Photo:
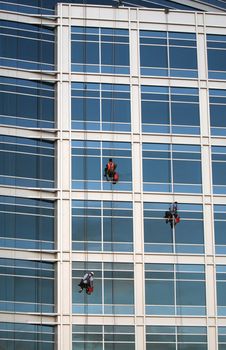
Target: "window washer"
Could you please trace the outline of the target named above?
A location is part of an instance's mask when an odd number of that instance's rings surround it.
[[[89,272],[85,274],[78,285],[80,288],[79,293],[81,293],[85,287],[86,290],[86,293],[90,296],[94,289],[93,279],[94,281],[93,275],[94,277],[94,272]]]
[[[164,218],[166,219],[166,223],[170,223],[171,228],[173,228],[176,224],[180,222],[180,218],[178,214],[178,204],[176,201],[172,203],[169,208],[169,211],[166,211],[165,214]]]
[[[107,164],[106,165],[104,172],[104,178],[105,176],[107,181],[112,181],[113,184],[116,184],[118,182],[119,176],[117,172],[115,170],[117,166],[117,164],[113,162],[112,158],[109,158],[109,160]]]

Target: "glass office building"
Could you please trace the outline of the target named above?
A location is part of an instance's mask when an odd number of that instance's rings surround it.
[[[115,1],[65,1],[4,0],[0,4],[0,256],[0,350],[226,350],[226,53],[226,6],[223,0],[195,1],[145,0]],[[86,271],[94,271],[94,293],[90,296],[85,293],[78,293],[78,283]],[[117,163],[120,182],[113,184],[104,177],[104,168],[110,157]],[[164,216],[171,203],[177,201],[181,221],[172,229]]]

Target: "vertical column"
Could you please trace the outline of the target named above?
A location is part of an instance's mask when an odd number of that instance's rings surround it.
[[[209,137],[210,133],[210,123],[209,110],[209,106],[208,93],[207,86],[206,82],[200,82],[201,88],[200,86],[199,95],[199,99],[200,119],[200,131],[202,136],[205,137]]]
[[[132,79],[131,94],[131,129],[133,134],[135,135],[139,135],[141,132],[141,111],[140,94],[138,82],[138,79]]]
[[[71,162],[70,139],[70,84],[69,80],[70,66],[70,32],[68,16],[68,5],[57,4],[58,23],[57,34],[57,69],[58,73],[57,96],[57,125],[58,129],[57,166],[57,182],[58,194],[57,217],[57,243],[58,257],[57,266],[58,264],[56,285],[57,291],[57,305],[58,319],[57,342],[58,349],[62,350],[67,349],[72,349],[71,320],[72,301],[71,292],[72,287],[71,266],[71,205],[70,200]]]
[[[133,9],[131,8],[129,13],[130,15],[130,19],[129,17],[130,23],[130,71],[131,77],[138,77],[139,75],[139,37],[137,17],[137,9]]]
[[[208,350],[216,349],[218,348],[217,329],[216,330],[217,324],[217,313],[216,294],[216,290],[215,286],[216,286],[215,270],[213,262],[212,263],[210,258],[208,264],[207,262],[206,269],[206,287],[207,291],[206,292],[207,315],[207,319],[208,341]]]
[[[204,206],[204,214],[203,212],[204,218],[204,226],[205,238],[204,236],[205,244],[205,251],[207,256],[211,256],[211,258],[214,254],[214,225],[213,221],[212,208],[210,203],[206,203]]]
[[[135,141],[136,138],[134,136],[134,141],[132,145],[132,168],[133,186],[133,190],[135,194],[140,194],[142,191],[142,151],[140,142],[135,142],[136,140]]]
[[[197,31],[198,29],[197,38],[197,58],[198,72],[199,80],[207,80],[208,76],[207,74],[208,72],[207,62],[206,49],[205,35],[204,31],[203,20],[203,14],[198,14],[198,21],[201,22],[198,26]]]
[[[209,145],[203,145],[201,150],[202,152],[202,176],[203,190],[203,194],[206,195],[210,196],[212,192],[211,187],[212,168],[211,163],[211,151]]]

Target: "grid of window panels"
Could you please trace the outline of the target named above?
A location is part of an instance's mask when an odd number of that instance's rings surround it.
[[[211,135],[214,136],[219,136],[223,137],[226,136],[226,90],[213,89],[209,89],[209,93],[210,115],[210,119]]]
[[[216,268],[216,279],[217,297],[217,315],[220,316],[226,316],[226,302],[225,298],[226,288],[226,266],[224,265],[217,265]]]
[[[214,205],[214,223],[215,243],[215,254],[220,255],[225,255],[226,251],[226,234],[225,236],[226,228],[226,206],[224,205]]]
[[[44,200],[25,198],[6,196],[0,196],[0,246],[5,248],[26,249],[42,249],[47,250],[54,249],[54,218],[55,212],[54,203],[48,200]]]
[[[185,315],[198,315],[202,316],[206,314],[205,277],[205,270],[204,265],[179,264],[175,265],[171,264],[153,264],[145,263],[145,284],[146,306],[146,315],[176,315],[180,316]]]
[[[197,78],[198,74],[197,67],[197,55],[196,34],[192,33],[188,33],[151,31],[140,30],[140,71],[142,76],[163,76],[182,77]]]
[[[225,35],[221,35],[207,34],[207,45],[208,67],[208,75],[210,79],[221,79],[225,80],[226,78],[226,59],[225,61],[226,53],[226,37]]]
[[[110,251],[133,252],[133,217],[132,202],[105,201],[88,201],[74,200],[72,203],[72,249],[80,251]]]
[[[188,349],[193,350],[208,350],[207,339],[207,331],[206,327],[190,326],[177,326],[179,327],[168,325],[170,326],[146,326],[146,350],[184,350]]]
[[[143,143],[143,190],[149,192],[161,192],[196,193],[201,193],[202,189],[201,182],[202,182],[201,173],[201,149],[199,145],[162,144],[152,143]]]
[[[0,161],[1,165],[0,174],[0,184],[4,185],[8,185],[30,187],[38,187],[49,188],[54,187],[54,143],[50,141],[45,141],[37,139],[0,135]]]
[[[50,350],[54,350],[55,330],[54,326],[49,325],[45,325],[21,323],[12,323],[0,322],[0,345],[1,349],[5,349],[9,350],[18,349],[34,350],[37,349]]]
[[[225,350],[226,348],[226,327],[220,326],[218,328],[218,350]]]
[[[134,326],[124,325],[107,325],[103,326],[95,325],[78,325],[72,324],[72,346],[73,350],[83,350],[88,349],[93,347],[96,350],[111,350],[115,349],[120,350],[135,350],[135,330]]]
[[[180,217],[180,222],[172,229],[164,217],[167,210],[168,212],[170,204],[164,203],[146,203],[144,205],[144,251],[147,253],[159,252],[157,253],[173,253],[204,254],[204,237],[203,214],[202,205],[194,204],[184,204],[180,203],[178,207],[178,213]]]
[[[0,258],[0,283],[2,287],[0,290],[0,310],[10,312],[24,312],[47,313],[53,313],[55,308],[54,307],[54,264],[50,262],[33,261],[29,260],[8,259]]]
[[[114,263],[107,262],[103,263],[86,261],[88,262],[72,262],[72,282],[73,286],[72,305],[72,312],[75,314],[108,314],[106,315],[116,314],[129,315],[134,314],[134,269],[132,263],[122,263],[112,262]],[[78,284],[87,271],[93,271],[95,276],[94,285],[94,293],[88,296],[85,292],[81,293],[77,293],[79,289]]]
[[[213,194],[226,194],[226,179],[224,175],[226,170],[226,147],[224,146],[212,146],[211,151],[212,149],[212,167],[213,187]]]
[[[72,188],[75,189],[100,190],[123,190],[132,191],[132,159],[131,144],[126,142],[96,141],[78,141],[72,140]],[[117,165],[116,171],[118,172],[120,181],[114,185],[111,181],[107,181],[104,177],[104,169],[110,157]]]
[[[54,34],[54,29],[44,26],[35,25],[19,22],[0,20],[0,65],[7,67],[11,67],[19,69],[34,70],[39,70],[54,71],[54,43],[55,39]]]
[[[55,125],[54,120],[54,99],[55,95],[54,90],[54,85],[50,83],[5,77],[0,77],[0,124],[30,128],[54,128]]]
[[[129,132],[131,128],[130,93],[130,85],[114,84],[78,83],[74,82],[72,84],[72,129],[83,130],[97,130],[119,132]]]
[[[129,74],[130,71],[129,66],[130,65],[129,58],[129,31],[126,29],[102,28],[92,27],[72,27],[71,30],[72,33],[71,38],[71,59],[72,63],[71,70],[74,72],[91,72],[100,73],[123,74]]]
[[[197,88],[190,88],[154,86],[142,86],[141,89],[142,124],[142,130],[145,134],[146,132],[159,133],[189,134],[200,134],[199,102],[199,93]]]

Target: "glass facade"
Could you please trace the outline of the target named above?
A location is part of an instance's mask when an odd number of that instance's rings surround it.
[[[225,316],[226,314],[226,304],[224,296],[225,295],[226,285],[225,281],[226,273],[226,269],[225,265],[217,265],[216,268],[216,278],[217,296],[217,312],[218,316]]]
[[[134,314],[134,273],[133,264],[129,263],[115,263],[105,262],[107,263],[93,262],[73,262],[72,271],[73,294],[72,297],[72,312],[76,314],[104,314],[109,315],[113,314],[124,315],[129,315]],[[78,294],[78,288],[77,286],[82,276],[84,276],[85,272],[90,269],[94,272],[95,278],[94,288],[95,292],[89,297],[85,294]]]
[[[17,22],[1,20],[0,23],[1,32],[0,39],[0,65],[7,67],[11,67],[19,69],[34,70],[45,70],[50,71],[54,70],[54,33],[52,28],[45,27]]]
[[[189,349],[206,350],[208,349],[207,338],[207,331],[206,327],[188,327],[180,326],[176,327],[170,326],[146,326],[146,332],[147,350],[159,349],[164,350],[182,350]]]
[[[119,202],[115,201],[113,202],[107,201],[108,202],[99,201],[72,201],[72,249],[80,251],[116,251],[133,252],[133,216],[132,203],[128,202]]]
[[[141,86],[141,93],[142,117],[142,131],[145,133],[156,133],[195,134],[200,134],[199,106],[199,96],[198,89],[186,88],[176,88],[153,86]]]
[[[226,49],[226,36],[224,35],[216,35],[208,34],[207,37],[207,43],[208,65],[208,70],[209,78],[212,79],[221,79],[225,80],[226,78],[226,65],[225,61]]]
[[[146,315],[206,315],[205,279],[204,265],[199,265],[179,264],[175,265],[171,264],[145,264],[145,271],[146,311]]]
[[[55,331],[54,326],[50,325],[43,325],[20,323],[4,322],[0,322],[0,342],[2,349],[20,349],[25,348],[28,350],[32,350],[40,348],[47,350],[54,350]]]
[[[201,151],[200,146],[189,145],[167,144],[145,143],[143,145],[143,190],[150,192],[162,192],[195,193],[201,193],[202,188],[201,184],[202,180],[201,175]]]
[[[50,188],[54,187],[54,143],[50,141],[44,141],[40,140],[21,137],[9,136],[0,135],[0,161],[2,165],[0,172],[0,184],[3,185],[22,186],[31,187],[42,187]]]
[[[104,169],[110,158],[117,159],[117,166],[120,171],[120,182],[116,184],[118,190],[132,191],[132,163],[131,144],[126,142],[117,142],[81,141],[72,141],[72,189],[108,190],[112,190],[114,185],[110,182],[107,182],[104,177]]]
[[[3,0],[0,4],[1,27],[0,42],[0,165],[0,349],[15,350],[176,350],[226,350],[225,256],[226,248],[225,230],[226,196],[225,168],[226,104],[226,42],[225,38],[226,8],[222,0],[188,1],[184,4],[168,0],[138,0],[124,1],[123,6],[115,0],[65,1]],[[80,281],[87,272],[94,272],[94,290],[89,294],[84,290],[79,292]],[[173,202],[178,202],[179,223],[169,223],[164,216]],[[115,163],[119,179],[115,184],[106,175],[106,165],[111,158]],[[198,12],[192,12],[197,5]]]
[[[117,325],[111,326],[107,325],[103,326],[91,325],[92,326],[82,325],[72,325],[73,350],[90,348],[91,347],[95,348],[95,350],[100,350],[104,349],[109,350],[115,349],[122,350],[135,350],[135,334],[134,326],[121,326]]]
[[[226,242],[225,234],[226,216],[226,206],[224,205],[214,205],[214,221],[215,241],[215,253],[218,255],[225,254],[226,252],[226,246],[225,248]]]
[[[225,339],[226,333],[226,328],[224,327],[218,327],[218,338],[219,350],[225,350],[226,346],[226,337]]]
[[[72,56],[71,54],[72,68],[71,66],[72,72],[91,72],[102,73],[125,74],[129,74],[129,34],[128,30],[108,28],[78,27],[72,27],[71,48]]]
[[[0,278],[2,287],[0,293],[0,310],[10,312],[22,312],[45,313],[52,313],[55,311],[54,304],[54,264],[49,262],[12,259],[6,259],[0,258],[0,265],[1,271]]]
[[[189,33],[164,32],[150,31],[146,31],[140,30],[140,72],[142,76],[159,76],[182,77],[196,78],[198,73],[197,70],[197,57],[196,38],[195,34]]]
[[[204,254],[204,237],[203,214],[203,210],[201,205],[189,204],[180,204],[178,212],[181,218],[180,223],[172,229],[167,223],[166,219],[164,217],[166,211],[169,210],[169,204],[163,203],[144,203],[144,252],[173,253],[179,253]]]
[[[26,249],[39,249],[50,250],[54,248],[54,219],[55,211],[53,202],[45,200],[36,200],[32,199],[7,196],[0,196],[0,226],[1,238],[0,236],[1,247],[7,248]]]
[[[110,84],[80,83],[72,83],[72,109],[71,113],[72,123],[72,129],[83,130],[96,130],[117,132],[130,131],[131,129],[131,119],[130,96],[130,90],[129,85]]]
[[[3,77],[0,77],[0,124],[16,126],[16,127],[37,128],[54,128],[54,85],[46,82],[32,81],[24,79],[19,79]]]
[[[216,146],[212,146],[212,166],[213,186],[213,193],[216,194],[225,194],[226,192],[226,184],[225,179],[223,175],[224,170],[226,167],[226,147]]]

